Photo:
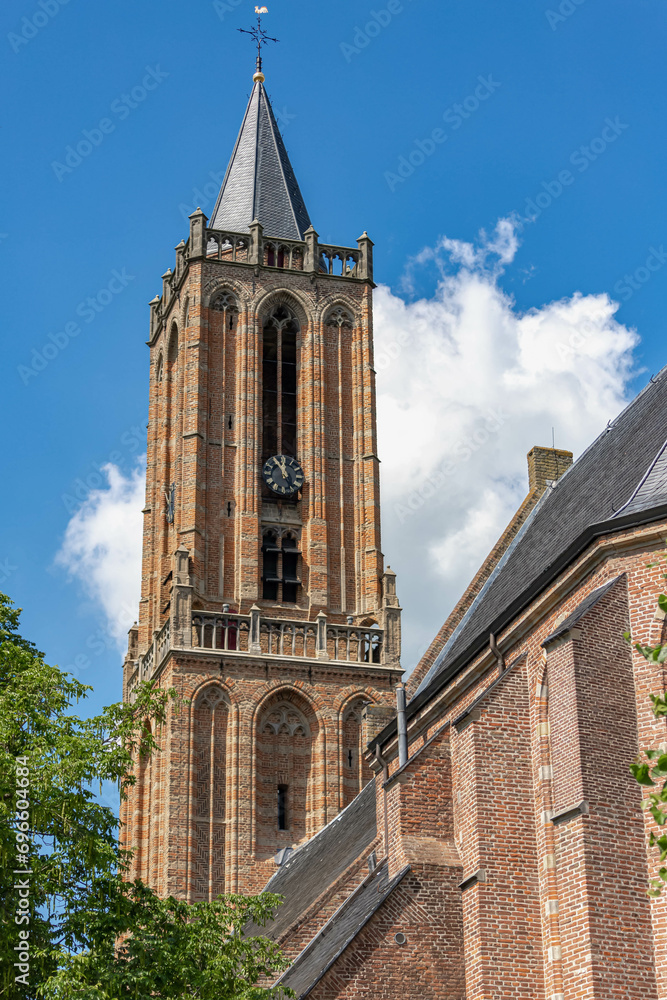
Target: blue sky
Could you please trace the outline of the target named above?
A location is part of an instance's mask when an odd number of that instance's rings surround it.
[[[518,316],[559,299],[607,293],[620,304],[615,320],[639,334],[617,388],[624,399],[663,365],[662,316],[667,280],[667,198],[664,180],[667,7],[659,0],[517,0],[511,5],[479,0],[380,0],[374,5],[344,0],[272,0],[265,26],[282,41],[265,52],[267,86],[314,225],[323,240],[349,245],[366,229],[376,243],[376,280],[409,301],[433,296],[447,263],[432,254],[404,280],[409,261],[443,237],[470,243],[514,212],[523,218],[517,247],[494,280]],[[187,234],[186,215],[198,204],[209,213],[249,95],[255,53],[236,28],[251,26],[255,4],[245,0],[85,3],[81,0],[7,0],[0,17],[2,124],[5,147],[0,242],[5,307],[3,403],[6,434],[0,584],[24,610],[24,632],[64,668],[84,653],[90,663],[80,677],[96,686],[95,704],[117,699],[120,685],[119,656],[98,601],[54,562],[76,504],[104,481],[98,468],[109,460],[128,476],[142,450],[147,411],[148,302],[161,288],[160,276],[174,261],[173,247]],[[417,653],[449,608],[432,605],[410,640]],[[420,589],[407,587],[406,615],[416,614]],[[400,573],[419,575],[419,567],[403,555]],[[66,151],[84,140],[90,145],[79,161]],[[602,410],[586,431],[589,439],[604,425]]]

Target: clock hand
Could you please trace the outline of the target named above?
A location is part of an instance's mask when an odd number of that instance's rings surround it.
[[[286,466],[286,459],[283,457],[281,462],[280,465],[283,476],[286,480],[289,478]]]

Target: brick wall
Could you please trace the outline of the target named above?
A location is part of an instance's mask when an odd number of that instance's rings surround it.
[[[467,999],[508,996],[566,1000],[667,997],[665,899],[650,900],[645,890],[660,864],[657,852],[646,845],[652,818],[641,811],[641,793],[627,768],[640,747],[667,743],[667,723],[653,717],[648,693],[664,691],[662,666],[645,662],[622,638],[629,625],[637,641],[658,643],[664,627],[656,597],[664,588],[660,558],[667,525],[649,525],[594,543],[497,638],[510,668],[502,675],[489,649],[478,656],[409,722],[409,763],[398,771],[394,737],[381,748],[390,776],[387,793],[391,871],[397,871],[405,859],[400,827],[431,829],[434,802],[448,787],[447,765],[435,757],[420,767],[424,741],[449,727],[454,845],[463,865],[461,894]],[[545,649],[542,644],[594,590],[620,576],[620,580],[577,623],[574,630]],[[404,963],[405,982],[401,996],[431,995],[411,979],[412,955]],[[343,982],[324,996],[347,996]],[[378,827],[382,836],[382,797],[378,797]],[[569,811],[584,801],[589,809]]]
[[[379,705],[393,702],[396,675],[372,666],[345,666],[325,661],[320,665],[279,662],[253,657],[225,661],[219,654],[194,651],[168,655],[160,682],[177,690],[183,702],[178,709],[170,709],[167,723],[158,738],[162,749],[148,765],[142,765],[126,811],[128,825],[124,832],[125,845],[139,847],[133,870],[162,893],[190,899],[210,898],[222,891],[260,891],[275,871],[274,857],[279,849],[303,842],[338,814],[345,799],[348,779],[344,764],[349,750],[358,754],[360,736],[350,728],[349,710],[363,701]],[[278,829],[277,785],[288,786],[288,829]],[[357,781],[362,784],[371,773],[365,761]]]
[[[433,865],[414,863],[407,874],[309,995],[312,1000],[395,1000],[406,997],[424,1000],[466,1000],[463,964],[460,894],[456,881],[456,870]],[[405,943],[396,942],[396,934],[405,936]]]
[[[637,995],[649,999],[657,997],[652,958],[650,904],[646,894],[648,876],[640,791],[628,767],[638,752],[636,706],[630,649],[622,637],[629,624],[626,577],[622,577],[548,656],[549,714],[555,816],[584,800],[588,812],[557,821],[555,841],[559,892],[559,916],[564,982],[578,978],[581,996],[617,998]],[[632,924],[631,934],[625,921],[612,918],[625,911]]]

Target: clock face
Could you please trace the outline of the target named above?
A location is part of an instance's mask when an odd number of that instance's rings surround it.
[[[300,490],[304,482],[304,473],[296,459],[282,455],[276,455],[268,459],[263,466],[263,478],[269,489],[279,496],[292,496]]]

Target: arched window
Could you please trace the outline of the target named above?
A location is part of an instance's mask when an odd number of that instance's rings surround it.
[[[281,537],[278,530],[271,529],[265,532],[262,539],[262,599],[284,603],[298,603],[301,583],[300,570],[300,552],[297,539],[292,532],[284,532]]]
[[[219,312],[224,314],[224,327],[228,330],[234,330],[236,323],[236,319],[238,311],[236,300],[233,294],[229,292],[221,292],[216,293],[210,304],[210,309],[215,312]]]
[[[263,709],[258,720],[257,739],[257,811],[256,835],[259,858],[272,857],[278,849],[297,843],[313,835],[318,827],[319,818],[313,811],[318,798],[317,791],[313,786],[316,776],[314,753],[317,723],[307,703],[295,696],[293,701],[284,692],[275,695],[273,700]]]
[[[177,360],[179,346],[178,339],[178,329],[175,323],[171,327],[168,345],[168,360],[171,365]]]
[[[155,373],[156,371],[155,377],[158,384],[162,383],[164,374],[164,360],[163,355],[161,352],[156,362]]]
[[[194,783],[192,790],[192,819],[190,857],[190,902],[210,900],[225,891],[225,820],[226,784],[226,751],[228,708],[222,689],[215,687],[206,689],[195,703],[192,722],[192,768]]]
[[[372,774],[365,760],[364,755],[362,716],[364,708],[369,700],[362,698],[357,698],[344,709],[342,716],[341,739],[342,763],[342,808],[348,806],[371,778]]]
[[[296,316],[285,306],[278,306],[263,326],[263,430],[262,463],[273,455],[281,454],[296,458],[297,450],[297,337],[299,326]]]

